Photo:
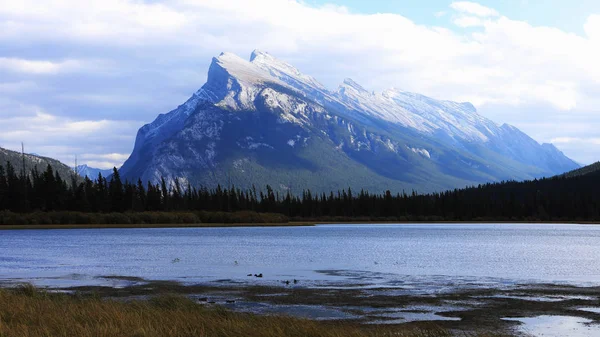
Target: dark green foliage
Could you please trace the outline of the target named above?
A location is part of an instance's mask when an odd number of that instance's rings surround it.
[[[60,175],[62,179],[70,179],[73,177],[74,173],[73,169],[57,160],[50,158],[29,154],[25,154],[5,149],[0,147],[0,163],[4,165],[5,163],[10,162],[14,169],[17,175],[22,175],[24,171],[29,174],[35,169],[39,172],[44,171],[48,165],[52,166],[54,171]],[[23,163],[25,163],[25,167],[23,167]]]
[[[100,175],[95,182],[85,178],[84,182],[67,184],[49,165],[41,175],[35,168],[29,175],[17,174],[11,164],[7,162],[6,169],[0,164],[0,224],[145,224],[192,223],[287,222],[288,218],[299,220],[312,219],[338,221],[354,220],[360,221],[600,221],[600,171],[568,177],[564,175],[546,179],[518,182],[511,181],[430,194],[384,192],[383,194],[373,194],[363,190],[357,193],[351,189],[319,194],[306,189],[299,195],[277,192],[268,184],[263,192],[254,188],[243,190],[235,187],[195,188],[188,184],[183,186],[177,180],[169,182],[164,179],[158,185],[122,182],[116,169],[110,181]]]
[[[596,162],[596,163],[577,169],[566,173],[561,176],[568,177],[572,177],[584,175],[593,173],[599,171],[600,171],[600,162]]]
[[[19,213],[15,213],[8,211],[0,211],[0,225],[115,225],[146,224],[151,225],[174,224],[225,224],[248,223],[258,224],[269,223],[287,223],[289,220],[286,216],[279,214],[250,212],[252,211],[226,212],[136,212],[112,213],[89,213],[65,211],[47,212]]]

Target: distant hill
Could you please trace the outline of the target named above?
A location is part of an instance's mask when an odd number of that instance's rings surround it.
[[[79,165],[78,167],[77,165],[77,170],[78,174],[82,177],[87,177],[93,180],[97,178],[100,173],[103,177],[107,177],[111,175],[114,171],[111,169],[100,169],[91,167],[87,165]]]
[[[566,173],[560,176],[567,177],[572,177],[581,176],[593,173],[600,172],[600,162],[596,162],[596,163],[577,169]]]
[[[63,179],[68,181],[72,176],[74,174],[73,169],[57,160],[32,154],[25,154],[25,168],[28,173],[35,167],[40,172],[44,172],[49,164]],[[10,162],[15,168],[16,172],[22,172],[23,166],[23,158],[21,153],[2,148],[0,148],[0,165],[6,167],[7,162]]]

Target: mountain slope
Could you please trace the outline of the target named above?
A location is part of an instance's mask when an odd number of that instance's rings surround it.
[[[251,57],[252,62],[279,79],[302,91],[325,106],[333,105],[350,116],[365,115],[385,120],[420,132],[425,135],[456,146],[467,147],[473,144],[483,144],[493,151],[525,164],[541,168],[546,175],[552,172],[564,172],[580,165],[569,159],[551,144],[543,144],[542,146],[515,127],[505,124],[501,126],[479,114],[471,103],[459,103],[448,101],[440,101],[418,94],[403,92],[394,88],[386,90],[380,94],[369,92],[351,79],[345,79],[334,94],[329,92],[314,79],[301,74],[296,68],[263,52],[255,50]]]
[[[582,167],[578,169],[570,171],[560,175],[560,176],[569,178],[574,177],[587,175],[596,174],[600,172],[600,162],[596,162],[596,163]]]
[[[105,178],[109,176],[113,173],[113,169],[100,169],[87,166],[89,165],[83,164],[85,165],[78,165],[77,168],[77,173],[82,177],[87,177],[93,180],[97,178],[98,178],[99,174],[101,174]]]
[[[25,154],[25,169],[28,174],[32,169],[36,168],[40,173],[46,171],[48,164],[52,167],[55,172],[58,172],[62,179],[69,181],[74,174],[73,169],[57,160],[50,158],[29,154]],[[16,172],[22,172],[23,168],[23,157],[21,153],[1,148],[0,149],[0,164],[6,168],[7,162],[10,162],[15,169]]]
[[[525,179],[567,171],[579,167],[552,146],[539,144],[516,128],[506,125],[500,126],[478,114],[471,104],[435,100],[424,96],[391,89],[381,94],[370,93],[348,78],[336,92],[330,92],[316,80],[266,53],[254,51],[249,62],[229,53],[224,53],[212,60],[206,84],[182,105],[138,130],[134,152],[120,170],[121,176],[133,181],[139,178],[156,182],[163,176],[171,182],[176,178],[193,185],[215,186],[219,183],[247,187],[271,184],[279,191],[292,190],[298,193],[307,188],[322,192],[344,188],[378,190],[390,189],[395,191],[416,189],[425,192],[506,179]]]

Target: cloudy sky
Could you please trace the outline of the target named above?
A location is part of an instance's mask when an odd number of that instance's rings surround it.
[[[346,76],[377,92],[392,86],[438,98],[472,102],[481,114],[497,122],[515,125],[540,142],[552,142],[569,156],[583,164],[600,160],[600,58],[600,2],[587,0],[529,0],[466,2],[438,0],[407,1],[317,0],[296,1],[288,0],[115,0],[93,1],[69,0],[0,0],[0,146],[20,150],[20,142],[25,141],[26,151],[57,158],[70,165],[78,155],[79,161],[102,169],[121,164],[132,150],[137,129],[183,102],[204,83],[211,57],[228,50],[246,58],[257,47],[287,61],[334,89]]]

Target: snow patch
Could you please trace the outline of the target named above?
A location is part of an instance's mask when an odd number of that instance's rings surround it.
[[[262,147],[264,147],[273,149],[274,148],[270,145],[265,143],[249,143],[248,148],[249,149],[256,149]]]
[[[245,173],[244,166],[244,164],[249,163],[249,159],[247,158],[243,158],[234,161],[233,164],[234,169],[238,170],[242,173]]]
[[[427,158],[431,159],[431,156],[429,151],[425,149],[413,148],[409,148],[413,153],[421,155]]]
[[[385,146],[393,152],[397,152],[397,150],[396,146],[392,143],[390,139],[387,139],[384,143]]]

